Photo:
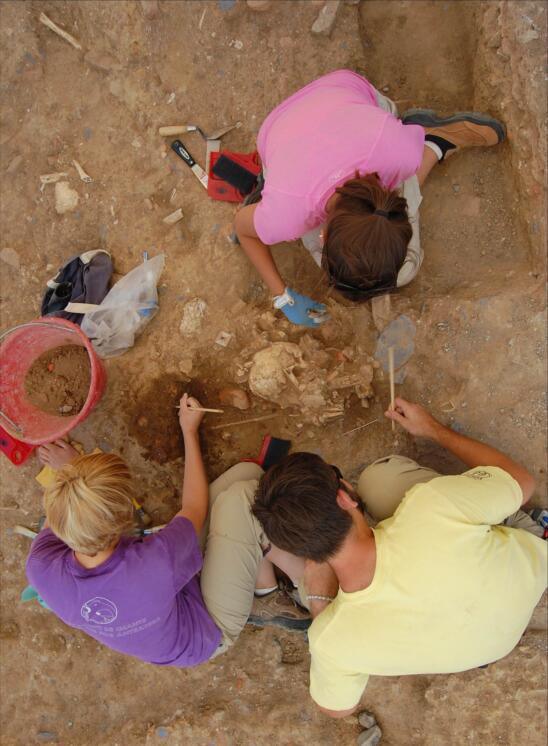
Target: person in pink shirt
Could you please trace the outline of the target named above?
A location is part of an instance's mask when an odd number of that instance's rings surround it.
[[[361,301],[409,282],[419,269],[422,256],[417,238],[413,247],[414,218],[420,203],[420,187],[435,164],[463,147],[496,145],[505,138],[505,125],[487,115],[465,111],[443,119],[430,110],[412,109],[397,119],[395,106],[361,76],[349,70],[338,70],[319,78],[295,93],[272,111],[261,126],[257,140],[257,147],[263,163],[263,175],[258,188],[235,217],[234,228],[239,242],[272,293],[274,304],[292,323],[313,326],[325,319],[325,307],[287,287],[273,260],[269,245],[301,239],[329,276],[330,283],[352,300]],[[413,206],[409,196],[414,191]]]

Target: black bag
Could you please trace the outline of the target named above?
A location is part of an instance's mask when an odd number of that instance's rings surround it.
[[[109,252],[102,250],[90,250],[70,259],[59,271],[57,275],[47,283],[47,288],[42,302],[41,311],[42,316],[51,316],[62,317],[80,325],[84,314],[64,310],[71,303],[100,304],[107,293],[110,280],[113,270],[112,261]]]

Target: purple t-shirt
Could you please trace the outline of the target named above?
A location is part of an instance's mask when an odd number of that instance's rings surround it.
[[[47,528],[42,530],[32,544],[26,567],[29,581],[53,612],[69,625],[80,629],[110,648],[155,664],[183,667],[193,666],[209,659],[220,643],[221,633],[209,615],[203,601],[197,575],[202,566],[202,557],[194,528],[188,519],[177,516],[160,532],[144,538],[122,537],[113,554],[97,568],[86,569],[77,562],[73,551]]]

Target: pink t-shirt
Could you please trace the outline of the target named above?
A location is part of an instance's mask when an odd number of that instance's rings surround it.
[[[254,214],[254,225],[260,239],[268,245],[299,238],[325,221],[325,204],[336,188],[346,182],[358,170],[360,174],[378,173],[383,185],[393,190],[417,171],[421,162],[424,144],[424,128],[414,125],[404,125],[395,117],[378,106],[375,88],[361,76],[348,70],[338,70],[316,80],[295,93],[272,111],[264,121],[258,134],[257,145],[266,175],[262,198]]]

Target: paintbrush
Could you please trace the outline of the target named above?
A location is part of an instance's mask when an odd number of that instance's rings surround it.
[[[224,409],[205,408],[201,407],[197,407],[189,406],[188,409],[192,411],[199,411],[213,413],[224,413]],[[180,405],[176,405],[175,407],[176,409],[180,409]]]

